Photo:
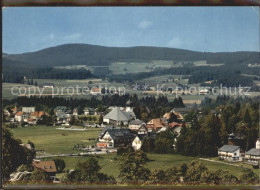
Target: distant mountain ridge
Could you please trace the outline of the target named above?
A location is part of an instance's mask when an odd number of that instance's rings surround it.
[[[3,67],[13,65],[22,66],[18,64],[23,64],[23,67],[30,66],[36,67],[76,65],[95,65],[106,66],[113,62],[126,60],[139,61],[162,60],[185,61],[190,61],[207,60],[208,63],[224,63],[228,64],[237,63],[254,63],[259,61],[259,52],[223,52],[217,53],[201,52],[172,48],[142,46],[132,47],[108,47],[95,45],[83,44],[66,44],[44,49],[39,51],[19,54],[3,54]]]

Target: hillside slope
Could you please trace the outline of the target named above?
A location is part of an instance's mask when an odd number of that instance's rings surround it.
[[[205,53],[186,50],[172,48],[152,47],[147,47],[143,46],[137,47],[109,47],[92,45],[84,44],[66,44],[61,46],[52,47],[35,52],[26,53],[20,54],[10,54],[3,56],[6,58],[3,62],[3,66],[7,65],[6,64],[7,60],[11,60],[13,65],[16,62],[23,62],[23,64],[30,66],[33,64],[35,67],[42,66],[55,66],[78,65],[108,65],[113,62],[117,61],[128,60],[147,60],[145,61],[154,60],[162,60],[185,61],[189,61],[206,60],[210,63],[245,63],[258,62],[259,56],[259,52],[247,52],[209,53],[205,52]]]

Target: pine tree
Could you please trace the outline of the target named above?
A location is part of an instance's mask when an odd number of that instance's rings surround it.
[[[248,109],[246,109],[246,111],[244,115],[244,119],[243,117],[244,121],[245,122],[247,123],[250,128],[251,126],[252,120]]]

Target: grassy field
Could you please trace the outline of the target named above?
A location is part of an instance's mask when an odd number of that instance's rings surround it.
[[[197,61],[193,62],[193,65],[196,66],[207,66],[211,67],[222,66],[224,65],[224,63],[212,64],[208,64],[206,60],[201,60],[203,61]]]
[[[183,163],[189,164],[191,161],[195,160],[199,160],[198,158],[194,157],[190,157],[174,154],[169,154],[165,155],[159,154],[148,154],[149,162],[147,162],[146,167],[150,168],[152,170],[166,169],[172,167],[176,166],[177,167],[181,165]],[[109,155],[104,155],[96,157],[101,167],[101,172],[103,172],[113,176],[118,180],[120,179],[118,177],[119,173],[117,155],[115,154],[107,154]],[[242,169],[241,167],[231,166],[219,163],[217,163],[206,161],[202,161],[206,166],[209,169],[213,171],[220,169],[229,171],[234,175],[238,177],[241,175]],[[73,169],[75,168],[77,163],[85,161],[89,157],[59,157],[61,158],[65,161],[66,165],[66,166],[65,170],[69,169]],[[58,177],[62,177],[64,173],[60,173]],[[45,160],[50,160],[53,158],[49,158]]]
[[[97,138],[101,130],[102,129],[96,128],[89,128],[85,131],[77,131],[59,130],[54,127],[40,126],[31,126],[24,128],[18,127],[20,128],[13,129],[11,130],[13,133],[15,137],[20,139],[25,143],[27,143],[29,139],[31,141],[35,144],[36,150],[43,150],[48,153],[52,154],[57,153],[72,153],[77,151],[72,150],[74,146],[78,144],[91,145],[95,144],[95,141],[88,141],[88,138]]]
[[[153,70],[155,68],[159,68],[157,67],[164,68],[179,67],[183,64],[175,63],[173,61],[157,60],[153,60],[149,62],[115,62],[111,64],[109,68],[112,73],[115,74],[135,73],[144,72],[149,72]]]
[[[102,129],[94,128],[89,128],[85,131],[72,131],[58,130],[54,127],[36,126],[32,126],[32,127],[11,129],[15,137],[21,139],[25,143],[29,140],[33,142],[36,146],[36,150],[43,150],[47,153],[53,154],[62,153],[71,153],[79,151],[72,150],[74,146],[78,144],[91,145],[95,144],[95,141],[89,141],[88,138],[97,138],[99,134]],[[168,154],[164,155],[160,154],[148,154],[148,158],[151,160],[147,163],[147,167],[151,169],[166,169],[175,166],[179,166],[184,162],[188,164],[193,160],[200,160],[196,157],[190,157],[174,154]],[[117,178],[119,171],[117,166],[118,162],[116,154],[109,154],[105,155],[96,156],[102,169],[101,171]],[[217,163],[201,160],[210,170],[215,170],[219,169],[228,170],[233,174],[237,176],[241,175],[242,168],[240,167],[232,166],[220,163]],[[83,161],[87,159],[87,157],[60,157],[66,161],[66,169],[74,169],[78,161]],[[53,158],[46,158],[42,160],[49,160]],[[62,177],[62,173],[57,176]]]
[[[12,88],[15,87],[13,91],[14,93],[19,94],[22,96],[28,96],[29,94],[39,96],[42,92],[42,96],[50,95],[54,94],[56,96],[60,96],[64,97],[67,96],[71,96],[85,98],[89,98],[93,97],[90,95],[89,91],[85,91],[85,93],[80,92],[80,88],[84,88],[86,90],[91,90],[91,88],[97,86],[111,88],[109,87],[114,87],[118,89],[120,87],[126,87],[129,91],[129,87],[128,89],[125,84],[121,83],[109,82],[106,80],[99,79],[93,78],[94,79],[82,80],[75,80],[45,79],[36,79],[33,81],[37,81],[38,87],[30,85],[24,84],[7,83],[3,83],[2,94],[3,94],[3,98],[13,98],[17,97],[17,95],[13,95],[12,92]],[[56,88],[45,88],[43,89],[40,85],[44,83],[53,83],[55,87]],[[22,87],[20,93],[19,92],[19,87]],[[89,82],[90,81],[93,83],[89,84]],[[26,92],[25,94],[25,90],[26,88]]]

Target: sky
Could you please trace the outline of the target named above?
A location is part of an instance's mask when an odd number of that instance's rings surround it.
[[[255,51],[259,51],[259,7],[7,7],[3,9],[3,52],[12,54],[37,51],[49,47],[70,43],[82,43],[115,47],[150,46],[178,48],[197,51],[214,52]]]

